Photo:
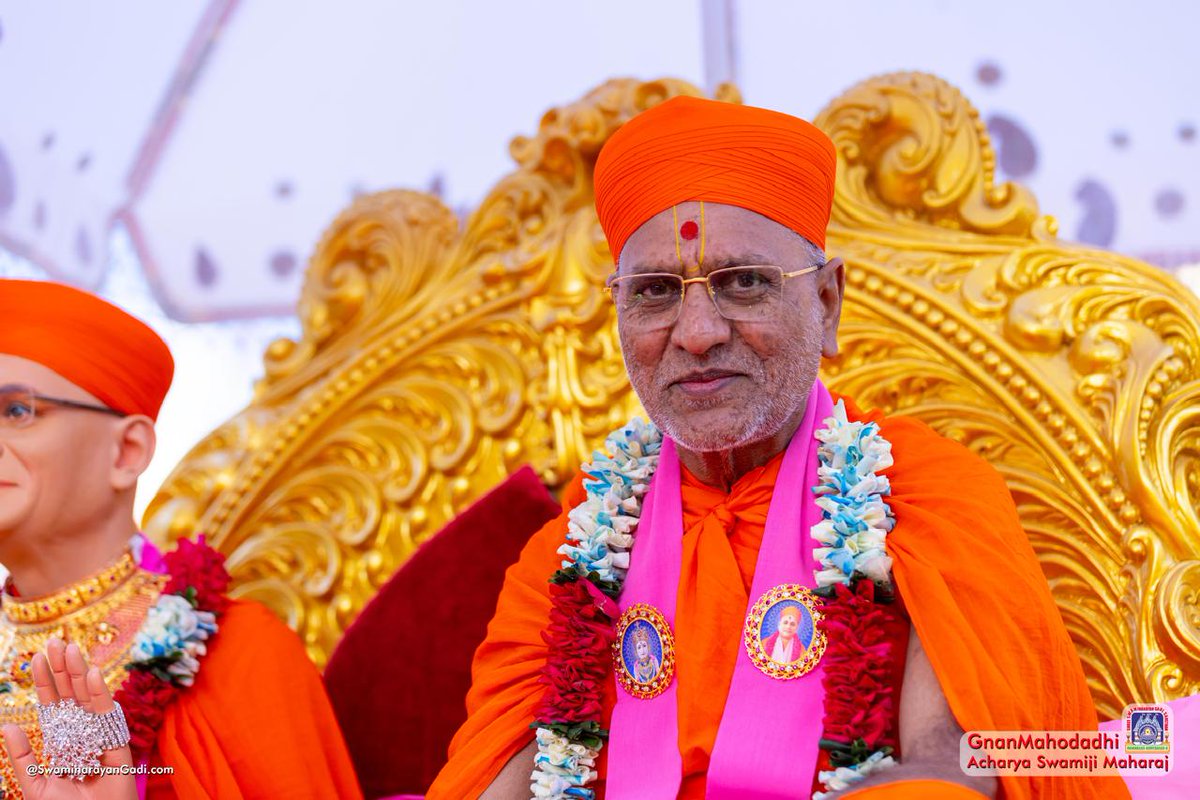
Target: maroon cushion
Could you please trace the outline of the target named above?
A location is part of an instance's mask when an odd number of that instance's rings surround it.
[[[562,511],[531,469],[524,466],[429,539],[380,590],[342,637],[325,670],[325,682],[366,798],[425,791],[445,762],[449,741],[466,717],[464,699],[470,685],[470,664],[495,609],[504,574],[533,533]]]

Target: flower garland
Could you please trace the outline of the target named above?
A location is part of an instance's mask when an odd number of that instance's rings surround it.
[[[896,615],[885,608],[895,598],[891,583],[891,559],[885,551],[886,536],[894,528],[894,518],[883,498],[891,493],[889,480],[879,472],[893,465],[890,443],[881,436],[877,423],[849,422],[843,401],[839,400],[826,426],[815,433],[818,442],[818,484],[813,490],[824,519],[813,527],[810,535],[824,546],[813,550],[822,568],[816,572],[817,594],[825,598],[822,609],[827,640],[823,678],[825,713],[820,745],[833,769],[819,771],[817,778],[826,791],[814,793],[814,800],[822,800],[828,793],[848,788],[878,770],[893,766],[895,741],[890,732],[894,699],[890,677]]]
[[[594,800],[595,766],[607,732],[600,727],[602,682],[606,680],[619,594],[627,571],[643,500],[657,466],[663,435],[653,426],[637,418],[606,438],[607,454],[598,451],[584,467],[586,500],[569,513],[567,542],[558,552],[566,558],[552,578],[550,623],[543,637],[550,648],[540,681],[546,688],[533,722],[538,746],[531,788],[534,798]],[[849,422],[841,400],[818,433],[819,483],[813,490],[824,516],[811,533],[823,546],[813,550],[822,568],[815,573],[829,637],[825,675],[826,708],[821,745],[835,769],[818,773],[819,781],[829,792],[857,783],[873,771],[893,765],[892,742],[886,738],[891,717],[890,646],[880,625],[879,605],[891,599],[890,567],[883,543],[895,520],[882,498],[891,491],[886,477],[875,473],[892,465],[890,446],[875,423]],[[836,698],[857,697],[856,705]]]
[[[612,622],[619,614],[615,601],[625,580],[643,498],[656,468],[663,438],[657,429],[637,418],[607,437],[606,444],[611,457],[597,451],[591,464],[584,464],[586,500],[568,514],[568,543],[557,551],[566,558],[552,578],[550,625],[544,636],[550,650],[540,681],[547,686],[541,704],[535,711],[538,750],[531,789],[535,798],[595,798],[594,790],[585,787],[597,777],[594,767],[607,732],[600,727],[602,682],[608,678],[609,653],[615,633]]]
[[[218,630],[216,619],[226,608],[229,602],[225,594],[231,578],[224,567],[224,556],[207,546],[200,536],[198,543],[182,539],[175,550],[164,555],[169,580],[135,636],[126,680],[114,698],[124,710],[130,732],[130,743],[135,764],[144,761],[152,751],[167,708],[184,688],[192,686],[200,667],[200,659],[207,654],[207,642]]]

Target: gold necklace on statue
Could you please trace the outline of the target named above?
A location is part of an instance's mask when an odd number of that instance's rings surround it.
[[[157,601],[167,578],[138,568],[132,554],[127,551],[115,562],[99,572],[48,596],[36,598],[12,597],[10,586],[6,586],[0,608],[0,724],[17,723],[27,733],[36,755],[41,753],[41,737],[36,714],[36,698],[31,665],[34,654],[45,651],[46,643],[54,637],[79,646],[90,666],[98,667],[110,691],[115,693],[124,681],[134,639],[149,610]],[[0,776],[3,780],[2,797],[21,797],[6,754],[0,757]]]

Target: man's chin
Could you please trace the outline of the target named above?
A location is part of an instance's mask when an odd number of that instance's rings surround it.
[[[725,452],[754,440],[752,428],[744,419],[732,418],[727,408],[713,408],[674,414],[662,422],[655,421],[679,446],[696,453]]]

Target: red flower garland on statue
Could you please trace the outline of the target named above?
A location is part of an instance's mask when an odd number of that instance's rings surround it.
[[[128,675],[114,699],[122,705],[130,733],[130,745],[135,763],[145,762],[153,750],[167,710],[187,687],[171,679],[160,670],[147,668],[140,664],[130,664]],[[227,608],[229,601],[225,594],[231,579],[224,566],[225,557],[204,543],[203,536],[197,542],[182,539],[175,550],[164,555],[168,577],[162,594],[183,596],[197,611],[206,611],[218,616]]]
[[[130,734],[130,745],[135,763],[142,763],[153,749],[168,706],[174,701],[179,689],[173,685],[163,681],[148,672],[132,669],[114,699],[123,707]]]
[[[231,578],[225,568],[225,556],[207,545],[203,535],[195,542],[187,539],[180,540],[175,550],[164,556],[170,578],[163,591],[168,594],[186,594],[189,588],[195,592],[193,604],[199,609],[219,614],[225,610],[229,601],[226,595]]]

